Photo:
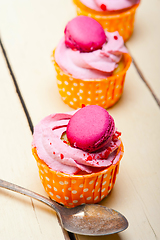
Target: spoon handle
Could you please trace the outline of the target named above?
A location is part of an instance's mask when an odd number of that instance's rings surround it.
[[[60,212],[61,206],[59,205],[55,202],[45,197],[34,192],[24,188],[12,183],[5,181],[1,179],[0,180],[0,187],[8,189],[18,193],[20,193],[24,195],[28,196],[37,200],[44,203],[52,208],[58,213]]]

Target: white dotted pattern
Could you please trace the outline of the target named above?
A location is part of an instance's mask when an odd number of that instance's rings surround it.
[[[93,104],[101,106],[107,108],[111,106],[116,102],[117,102],[120,97],[122,94],[123,90],[123,86],[125,75],[125,74],[117,76],[116,76],[114,80],[109,78],[105,81],[100,81],[96,79],[93,81],[84,81],[80,79],[75,79],[62,72],[60,68],[59,69],[57,65],[56,71],[57,69],[57,83],[59,90],[59,92],[61,96],[63,101],[72,107],[76,109],[83,106],[82,105],[82,104],[89,105]],[[99,81],[99,83],[96,82]]]
[[[77,180],[73,179],[70,183],[70,181],[63,180],[65,181],[59,180],[58,183],[54,179],[50,182],[56,185],[59,184],[59,186],[66,186],[66,187],[61,189],[62,194],[63,193],[62,197],[59,191],[58,187],[53,186],[53,191],[51,191],[52,187],[51,184],[47,184],[46,192],[48,187],[49,190],[48,193],[50,197],[64,205],[67,203],[68,206],[74,206],[82,204],[82,200],[84,204],[84,196],[85,198],[87,203],[93,202],[97,202],[101,200],[109,193],[110,189],[107,188],[107,184],[110,188],[111,187],[111,183],[110,182],[108,183],[106,179],[109,174],[107,173],[102,175],[102,174],[98,176],[98,178],[88,181],[88,186],[93,186],[94,188],[90,192],[90,188],[84,187],[84,183],[78,184],[80,190],[81,188],[80,195],[76,189],[75,191],[68,185],[72,184],[72,186],[77,186]],[[46,172],[45,170],[40,170],[41,176],[42,180],[45,177],[42,177]],[[50,180],[46,175],[45,178],[48,183]],[[112,177],[113,176],[109,176],[109,181],[111,181]],[[70,193],[68,196],[68,192],[72,193],[72,197],[71,197]],[[58,179],[62,178],[59,174]],[[77,198],[77,194],[79,194],[79,199]],[[89,195],[86,195],[86,198],[85,196],[89,191]],[[95,193],[96,191],[98,195],[93,194]],[[103,185],[103,188],[99,187]],[[76,196],[76,199],[73,197]],[[66,189],[68,190],[66,193]],[[100,181],[97,180],[101,179],[100,180]],[[64,200],[64,201],[61,200],[65,199]],[[72,202],[71,201],[72,198]]]
[[[119,171],[114,169],[118,169],[119,163],[117,163],[117,168],[116,166],[112,169],[109,168],[103,171],[103,173],[90,178],[86,175],[76,177],[76,175],[74,176],[67,175],[59,173],[58,174],[55,172],[50,170],[47,166],[47,165],[38,164],[40,177],[46,191],[52,199],[58,202],[67,206],[73,207],[85,203],[96,203],[103,199],[106,195],[110,192],[114,185],[113,179],[115,180],[116,179],[116,175]]]

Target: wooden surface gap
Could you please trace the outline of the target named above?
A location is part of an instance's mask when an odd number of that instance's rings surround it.
[[[12,79],[14,83],[15,88],[21,103],[27,119],[30,129],[33,135],[33,124],[28,110],[25,103],[20,90],[18,85],[14,74],[10,63],[8,58],[3,44],[1,38],[0,39],[0,44],[5,60],[7,64],[7,66],[11,75]]]
[[[42,233],[41,226],[40,226],[36,212],[35,206],[32,198],[31,199],[30,197],[32,206],[35,216],[35,217],[37,221],[39,228],[39,229],[42,235]]]
[[[68,232],[68,234],[71,240],[76,240],[76,238],[74,234],[75,233]]]
[[[18,85],[14,74],[10,63],[6,53],[5,48],[2,42],[1,37],[0,40],[0,46],[2,50],[6,63],[10,73],[12,79],[18,95],[19,99],[21,103],[27,119],[29,126],[30,130],[32,133],[33,135],[33,123],[28,110],[25,103],[20,90]],[[66,240],[75,240],[75,237],[73,233],[66,232],[66,234],[64,231],[64,236]],[[34,212],[40,229],[40,232],[42,232],[38,220],[35,210],[34,202],[33,201],[31,197],[31,201]]]
[[[142,72],[138,66],[138,65],[133,57],[132,56],[132,60],[133,64],[135,67],[140,77],[146,85],[149,90],[154,98],[159,107],[160,107],[160,101],[157,97],[153,90],[148,82],[145,78]]]
[[[151,223],[147,216],[145,212],[144,213],[145,215],[149,225],[151,229],[152,230],[156,240],[158,240],[158,238]]]

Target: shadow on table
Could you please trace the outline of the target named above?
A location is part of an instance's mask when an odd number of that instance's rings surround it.
[[[99,236],[84,236],[80,235],[79,234],[80,238],[76,238],[76,240],[80,240],[78,239],[83,240],[121,240],[121,236],[120,238],[119,234],[112,234],[114,235]]]

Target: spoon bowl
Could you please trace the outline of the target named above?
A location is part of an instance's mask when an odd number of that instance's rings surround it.
[[[118,212],[114,210],[98,204],[86,204],[82,205],[72,208],[66,208],[52,200],[38,194],[34,192],[9,182],[0,179],[0,187],[8,189],[22,194],[33,198],[39,201],[44,203],[49,206],[56,211],[60,220],[62,227],[68,231],[74,233],[83,235],[96,236],[107,235],[116,233],[120,232],[124,230],[128,227],[128,222],[124,216]]]
[[[116,211],[112,209],[102,206],[98,204],[84,204],[86,205],[81,205],[71,209],[67,209],[61,220],[63,225],[66,230],[79,234],[84,235],[96,236],[107,235],[116,233],[120,232],[124,230],[128,227],[128,223],[126,219],[123,215]]]

